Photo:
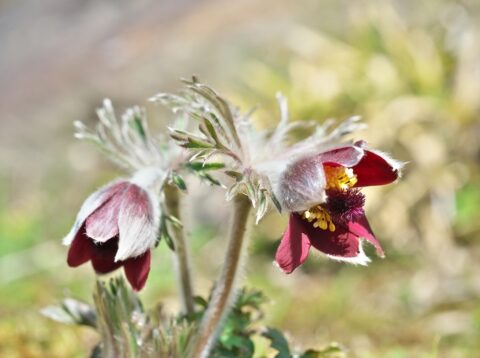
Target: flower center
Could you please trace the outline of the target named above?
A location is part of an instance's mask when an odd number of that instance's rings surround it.
[[[303,212],[302,218],[313,224],[313,227],[334,232],[337,225],[343,225],[363,214],[364,196],[358,189],[351,189],[357,182],[357,178],[352,169],[339,166],[324,165],[324,169],[326,178],[326,184],[327,202],[315,206]]]
[[[348,189],[343,191],[332,189],[327,190],[327,201],[322,205],[329,214],[334,222],[338,224],[346,224],[364,213],[363,208],[365,201],[364,195],[357,189]]]

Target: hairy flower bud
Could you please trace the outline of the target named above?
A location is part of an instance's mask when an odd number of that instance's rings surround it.
[[[118,181],[109,184],[89,196],[82,206],[73,227],[64,240],[64,244],[70,245],[67,261],[70,267],[76,267],[90,260],[94,269],[99,274],[109,273],[122,266],[129,281],[134,289],[139,290],[144,286],[150,269],[150,250],[154,245],[158,236],[159,222],[160,215],[158,198],[152,191],[161,179],[162,172],[154,168],[147,168],[137,172],[131,179]]]

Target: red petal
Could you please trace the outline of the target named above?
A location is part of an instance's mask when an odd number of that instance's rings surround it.
[[[140,256],[126,260],[124,263],[124,268],[125,274],[132,287],[137,291],[140,291],[144,286],[148,277],[150,269],[151,258],[151,254],[150,250],[144,254]]]
[[[77,233],[69,248],[67,259],[67,264],[71,267],[77,267],[86,262],[90,260],[91,256],[90,245],[90,239],[86,236],[85,231],[85,227],[83,224],[80,229]]]
[[[384,252],[379,241],[375,237],[372,231],[368,222],[367,218],[363,214],[363,216],[354,221],[348,223],[348,227],[350,232],[359,237],[363,238],[372,244],[376,249],[377,255],[381,257],[385,257]]]
[[[358,164],[353,167],[354,172],[356,175],[358,180],[355,186],[359,187],[388,184],[394,181],[398,178],[398,170],[393,167],[386,158],[382,157],[381,154],[366,150],[365,149],[365,154]]]
[[[303,226],[301,222],[298,222],[302,220],[297,214],[291,214],[290,217],[288,226],[284,234],[276,253],[275,259],[281,269],[286,273],[291,273],[306,260],[310,247],[310,243],[307,236],[302,231]]]
[[[113,271],[123,265],[122,261],[115,262],[114,260],[118,247],[118,238],[116,238],[100,244],[95,244],[91,239],[91,257],[92,265],[95,271],[100,274],[105,274]]]
[[[311,244],[317,249],[326,254],[329,255],[341,258],[353,258],[358,256],[360,252],[360,245],[359,238],[354,234],[350,232],[345,228],[337,226],[336,230],[332,232],[328,230],[317,229],[312,227],[309,236]]]
[[[348,146],[336,148],[320,154],[315,158],[319,160],[324,164],[333,164],[340,165],[346,167],[352,167],[359,163],[364,153],[362,149],[356,146],[352,145]]]

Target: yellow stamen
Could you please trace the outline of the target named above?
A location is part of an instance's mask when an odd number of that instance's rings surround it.
[[[328,230],[334,233],[335,229],[335,226],[333,222],[329,213],[325,209],[320,206],[316,206],[308,210],[303,213],[302,217],[311,223],[312,221],[314,227],[319,228],[323,230]]]
[[[347,168],[340,166],[331,166],[325,165],[324,169],[326,177],[326,189],[331,189],[346,190],[354,186],[358,181],[356,176],[351,168]]]
[[[358,181],[356,176],[351,168],[347,168],[340,166],[329,166],[327,165],[324,167],[326,179],[326,189],[347,190],[355,185]],[[302,213],[302,218],[313,224],[313,227],[332,232],[336,231],[336,227],[332,220],[331,216],[327,210],[321,206],[318,205]]]

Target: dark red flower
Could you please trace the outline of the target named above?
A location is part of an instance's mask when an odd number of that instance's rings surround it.
[[[121,181],[106,186],[91,195],[84,203],[70,232],[64,240],[65,244],[70,245],[67,261],[69,266],[76,267],[90,261],[95,271],[99,274],[107,274],[123,266],[126,277],[135,290],[143,289],[150,270],[151,249],[156,241],[157,236],[159,216],[157,199],[149,191],[133,181]]]
[[[378,241],[375,237],[366,218],[363,207],[365,199],[359,188],[366,186],[389,184],[398,178],[401,164],[391,159],[383,153],[364,148],[364,142],[358,142],[354,145],[339,147],[320,154],[302,159],[300,166],[304,170],[297,170],[299,165],[295,163],[289,168],[290,172],[284,176],[292,182],[286,184],[291,193],[291,183],[309,183],[309,178],[305,177],[309,172],[323,170],[324,174],[324,180],[318,184],[318,192],[323,191],[325,199],[321,202],[299,211],[293,211],[290,215],[289,223],[276,253],[276,262],[284,272],[291,273],[306,260],[311,246],[334,259],[365,265],[369,262],[369,258],[364,254],[362,247],[362,239],[374,245],[379,256],[383,257],[384,253]],[[301,207],[299,203],[295,203],[295,207]]]

